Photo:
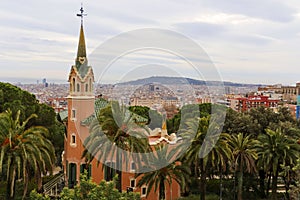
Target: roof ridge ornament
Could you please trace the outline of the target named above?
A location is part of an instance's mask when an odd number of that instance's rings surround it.
[[[84,16],[86,16],[88,15],[84,13],[83,4],[81,3],[80,13],[76,15],[79,17],[81,17],[81,26],[83,24],[83,20]]]

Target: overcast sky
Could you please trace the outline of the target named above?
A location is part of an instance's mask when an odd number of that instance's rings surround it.
[[[67,80],[70,68],[74,63],[77,49],[80,20],[76,15],[79,11],[81,1],[88,16],[84,19],[84,26],[88,53],[88,57],[100,46],[112,38],[126,32],[144,28],[155,28],[173,31],[189,38],[198,44],[207,54],[219,72],[224,81],[229,81],[247,83],[259,83],[268,84],[283,83],[284,85],[293,84],[300,80],[300,0],[164,0],[99,1],[55,0],[45,0],[41,1],[31,0],[22,1],[18,0],[10,1],[1,1],[0,24],[0,63],[1,69],[0,80],[16,77],[39,79],[45,78],[50,79]],[[119,71],[121,77],[129,77],[130,71],[148,71],[140,69],[148,69],[152,72],[147,75],[161,75],[160,69],[174,69],[175,73],[169,72],[169,76],[178,74],[195,78],[202,78],[189,71],[189,67],[182,67],[188,64],[178,62],[172,68],[172,63],[177,58],[169,52],[146,50],[131,53],[118,61],[110,73],[98,74],[100,70],[89,60],[94,69],[96,78],[103,76],[102,81],[120,81],[113,78]],[[139,78],[139,73],[135,72],[133,78]],[[185,69],[186,74],[180,71],[180,66]],[[125,72],[126,65],[132,67]],[[139,63],[139,59],[144,61]],[[154,70],[150,70],[151,66]]]

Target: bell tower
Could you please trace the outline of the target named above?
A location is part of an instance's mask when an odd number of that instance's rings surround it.
[[[77,53],[75,60],[75,64],[71,68],[68,80],[69,84],[68,107],[68,114],[67,135],[65,139],[64,156],[64,162],[66,180],[68,186],[72,188],[79,181],[79,177],[81,170],[85,165],[84,159],[80,158],[84,149],[83,144],[85,139],[89,133],[88,127],[82,126],[81,122],[85,119],[90,116],[94,113],[94,105],[95,101],[94,88],[94,76],[92,68],[88,63],[83,25],[83,17],[87,15],[84,12],[83,7],[81,7],[80,12],[77,16],[81,17],[81,21],[78,46]]]

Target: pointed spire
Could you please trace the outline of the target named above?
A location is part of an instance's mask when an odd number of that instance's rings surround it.
[[[83,26],[81,23],[80,33],[78,47],[77,56],[77,60],[80,57],[86,57],[86,49],[85,40],[83,28]]]
[[[82,3],[81,5],[80,12],[81,13],[76,15],[81,18],[81,24],[79,40],[78,47],[77,56],[77,60],[80,57],[86,57],[86,49],[84,33],[83,28],[83,20],[84,16],[88,15],[83,13],[85,12],[84,11]]]

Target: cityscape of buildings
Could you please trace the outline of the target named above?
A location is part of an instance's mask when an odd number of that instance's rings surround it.
[[[108,100],[114,100],[118,101],[124,105],[137,106],[146,106],[155,109],[162,107],[168,110],[172,109],[174,113],[169,115],[171,118],[178,108],[179,109],[184,105],[190,104],[211,103],[216,103],[223,104],[237,111],[246,111],[251,108],[263,105],[264,106],[269,107],[275,110],[280,106],[286,106],[290,108],[292,114],[296,117],[297,98],[300,93],[300,83],[298,83],[294,86],[282,86],[281,84],[265,86],[252,86],[244,87],[226,86],[223,94],[219,93],[213,88],[208,89],[208,87],[204,85],[175,84],[173,85],[164,85],[157,83],[151,83],[153,84],[140,85],[118,84],[119,85],[105,84],[95,84],[95,97],[101,97]],[[26,84],[18,83],[17,86],[35,95],[40,103],[45,103],[54,108],[57,113],[67,109],[67,100],[69,85],[67,84],[46,84],[46,78],[42,83],[32,84]]]

